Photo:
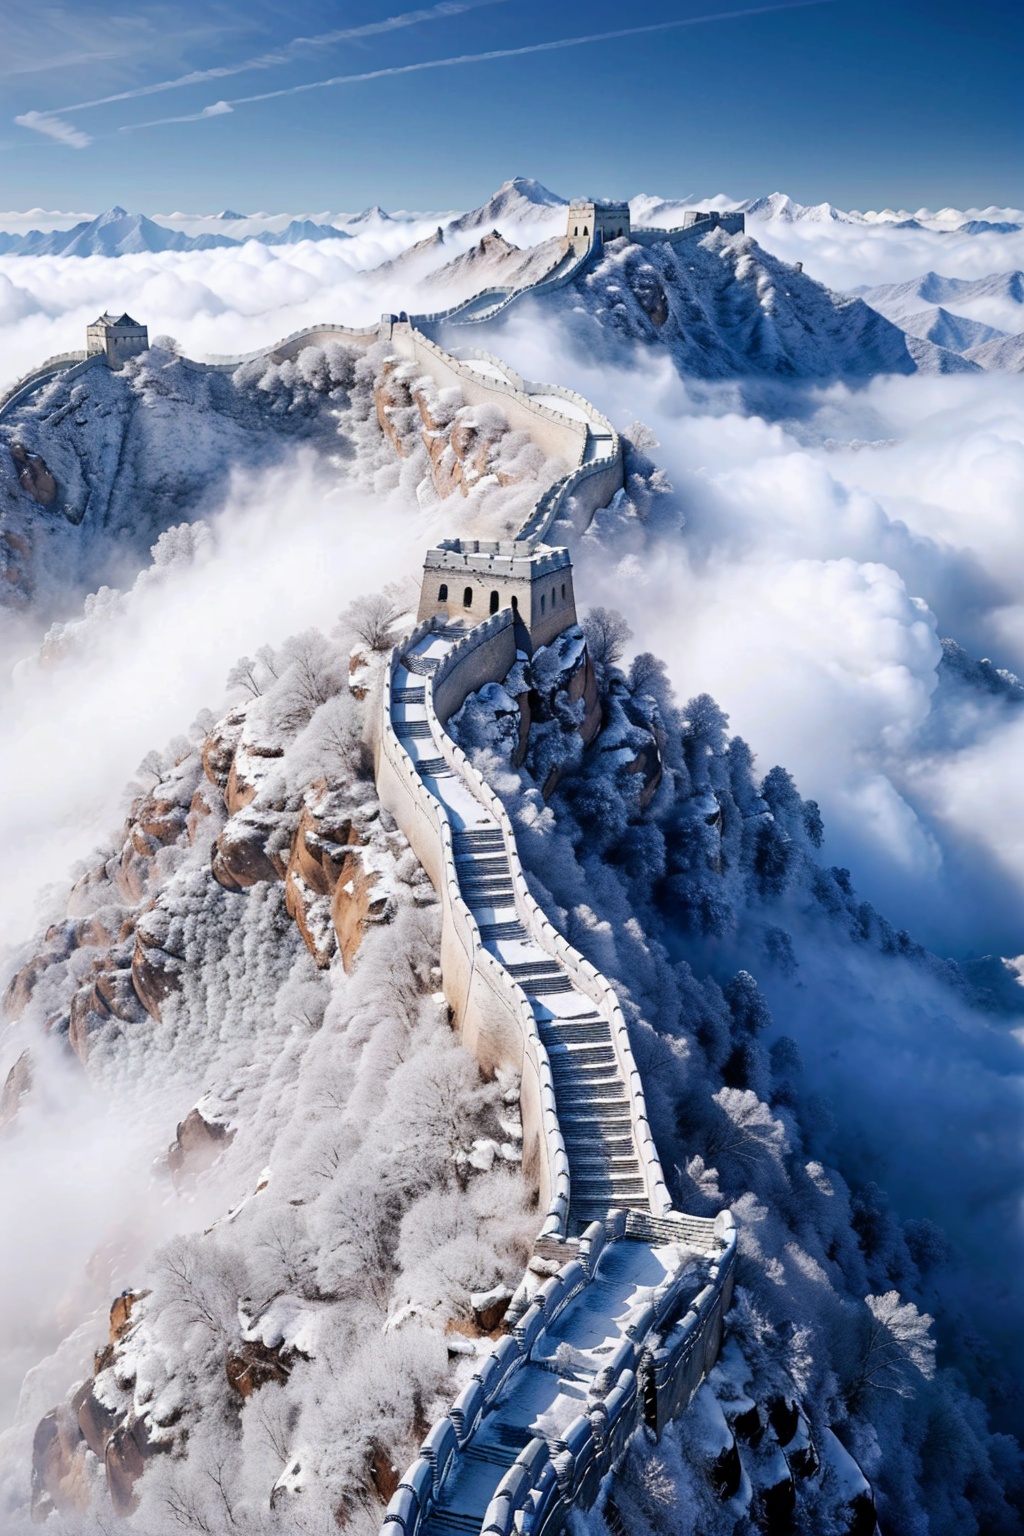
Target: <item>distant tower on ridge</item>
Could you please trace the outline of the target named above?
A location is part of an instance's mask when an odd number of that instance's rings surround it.
[[[566,237],[568,246],[579,254],[585,253],[591,247],[592,239],[595,235],[599,245],[623,236],[629,239],[631,232],[629,203],[617,203],[592,200],[574,200],[569,204]]]
[[[105,312],[94,322],[87,327],[87,353],[103,353],[109,366],[113,369],[119,369],[126,360],[148,350],[148,330],[145,325],[141,325],[126,313],[117,318]]]

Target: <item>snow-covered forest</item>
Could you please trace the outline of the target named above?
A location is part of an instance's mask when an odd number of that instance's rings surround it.
[[[591,399],[624,434],[625,486],[582,534],[567,517],[547,537],[571,551],[580,624],[465,700],[449,731],[506,805],[533,898],[619,994],[674,1207],[701,1217],[730,1207],[740,1232],[736,1287],[719,1365],[660,1443],[641,1431],[581,1531],[716,1536],[758,1530],[1013,1535],[1024,1519],[1019,1298],[1021,928],[1018,755],[1024,668],[1016,527],[1024,422],[1019,376],[982,368],[852,294],[892,283],[900,236],[875,226],[792,216],[759,211],[744,234],[682,247],[613,245],[572,288],[523,303],[471,343]],[[3,700],[2,949],[0,1509],[13,1532],[372,1532],[423,1437],[492,1347],[539,1230],[514,1074],[483,1075],[454,1032],[443,992],[438,894],[374,788],[373,739],[389,651],[414,623],[423,550],[440,538],[514,527],[566,469],[491,407],[472,406],[374,348],[334,344],[216,374],[183,356],[242,344],[243,302],[201,348],[160,333],[202,329],[175,301],[146,311],[158,343],[122,371],[55,383],[0,421]],[[159,251],[117,282],[146,284],[146,262],[185,272],[250,260],[270,341],[298,324],[289,260],[331,277],[329,318],[359,323],[386,293],[408,308],[488,283],[550,237],[550,204],[522,193],[489,245],[479,223],[387,232],[378,275],[344,251]],[[117,257],[41,257],[65,284],[76,261],[109,285]],[[598,704],[570,681],[587,669]]]

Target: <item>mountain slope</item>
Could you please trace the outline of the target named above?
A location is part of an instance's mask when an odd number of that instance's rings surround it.
[[[1024,271],[1014,270],[990,274],[980,279],[949,278],[932,271],[908,281],[855,290],[865,301],[896,324],[901,325],[919,315],[924,305],[946,307],[968,319],[1003,332],[1015,332],[1024,329]]]
[[[295,441],[319,442],[336,452],[339,446],[337,422],[331,411],[344,402],[351,377],[351,355],[336,347],[337,372],[329,361],[318,379],[292,368],[289,387],[258,388],[259,364],[236,376],[203,369],[156,346],[118,373],[99,367],[68,383],[59,377],[0,423],[0,603],[17,609],[29,607],[42,619],[63,610],[68,589],[97,587],[144,554],[170,524],[199,517],[222,501],[233,469],[274,464]]]
[[[262,231],[239,239],[226,234],[189,234],[168,228],[140,214],[131,214],[116,206],[92,220],[81,223],[66,231],[32,231],[23,236],[0,234],[0,254],[24,256],[117,256],[147,252],[184,252],[241,246],[247,238],[268,245],[293,244],[303,240],[344,239],[350,237],[342,230],[307,219],[293,220],[281,231]],[[237,221],[241,216],[225,213],[218,216],[221,221]]]
[[[934,343],[938,346],[963,354],[984,344],[1006,339],[1005,334],[990,326],[953,313],[941,307],[935,307],[910,315],[902,321],[901,328],[908,334]]]
[[[501,223],[540,223],[549,221],[566,207],[566,200],[559,197],[531,178],[515,177],[503,183],[487,202],[451,221],[447,227],[455,233],[491,227]]]
[[[719,231],[676,248],[664,244],[643,248],[631,244],[605,254],[598,264],[569,288],[534,302],[561,308],[580,345],[612,356],[622,339],[666,348],[680,373],[710,379],[743,378],[820,379],[869,377],[881,373],[973,371],[975,365],[926,341],[910,338],[861,300],[832,292],[806,274],[769,254],[749,235],[730,237]]]

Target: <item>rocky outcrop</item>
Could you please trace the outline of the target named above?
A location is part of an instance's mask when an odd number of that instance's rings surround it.
[[[130,1408],[116,1408],[98,1389],[94,1377],[83,1383],[67,1401],[43,1417],[35,1431],[32,1460],[31,1514],[35,1522],[44,1523],[51,1513],[83,1513],[88,1507],[99,1464],[104,1470],[112,1504],[117,1514],[130,1514],[136,1505],[132,1488],[149,1456],[169,1446],[169,1437],[160,1438],[147,1423],[136,1417]],[[115,1363],[117,1349],[132,1328],[132,1311],[146,1293],[127,1291],[115,1299],[110,1312],[109,1344],[97,1357],[97,1373]]]
[[[226,1374],[229,1385],[244,1400],[269,1382],[282,1383],[288,1379],[294,1354],[282,1346],[270,1347],[257,1340],[243,1342],[230,1352],[226,1361]]]
[[[0,1130],[10,1125],[16,1117],[21,1103],[30,1091],[32,1084],[32,1064],[30,1052],[25,1049],[17,1059],[7,1075],[0,1098]]]
[[[141,1001],[134,983],[131,946],[126,949],[109,952],[95,962],[91,976],[76,993],[71,1004],[68,1033],[69,1044],[84,1063],[88,1057],[90,1034],[113,1018],[128,1024],[139,1024],[146,1016],[147,1010]]]
[[[10,451],[20,486],[37,504],[48,508],[55,502],[58,492],[58,483],[41,456],[26,449],[22,444],[16,442],[11,444]]]
[[[331,903],[331,917],[345,971],[351,971],[364,933],[369,925],[388,921],[392,912],[392,897],[390,883],[375,850],[371,848],[353,848],[346,856]]]
[[[167,1151],[167,1164],[174,1182],[179,1187],[197,1177],[211,1166],[233,1139],[234,1131],[226,1122],[206,1116],[197,1105],[177,1126],[175,1138]]]
[[[131,1416],[113,1431],[106,1444],[103,1462],[110,1502],[116,1514],[126,1518],[134,1512],[138,1504],[135,1485],[145,1469],[146,1462],[152,1457],[170,1449],[170,1440],[154,1434],[154,1427],[148,1418]]]
[[[223,792],[226,788],[234,757],[244,726],[246,709],[243,704],[234,708],[208,732],[202,748],[202,763],[208,781]]]
[[[142,915],[137,924],[131,963],[132,984],[137,997],[148,1014],[159,1021],[163,1002],[178,989],[183,963],[182,957],[173,953],[166,947],[170,941],[170,918],[158,906],[154,906]]]
[[[211,860],[212,873],[217,882],[228,890],[238,892],[249,888],[260,881],[270,881],[285,877],[287,863],[282,864],[281,855],[267,852],[268,839],[277,826],[279,818],[273,813],[264,813],[250,805],[231,816],[214,843]]]
[[[90,1481],[84,1453],[87,1447],[71,1404],[63,1404],[44,1417],[37,1426],[33,1440],[31,1483],[31,1513],[34,1522],[43,1524],[54,1511],[82,1513],[88,1508]]]
[[[427,451],[432,481],[441,500],[458,493],[466,498],[481,481],[490,477],[507,487],[538,475],[545,458],[526,432],[510,430],[506,416],[497,404],[466,406],[457,387],[438,389],[415,365],[388,360],[377,378],[374,394],[378,424],[397,455],[404,458],[413,453],[418,437]]]

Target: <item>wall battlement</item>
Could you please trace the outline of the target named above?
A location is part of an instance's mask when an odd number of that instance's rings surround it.
[[[117,318],[105,312],[87,327],[87,353],[102,353],[111,369],[120,369],[127,360],[148,350],[148,328],[133,319],[126,312]]]
[[[528,635],[531,649],[546,644],[576,620],[569,550],[538,545],[529,540],[498,542],[451,539],[426,552],[417,622],[436,617],[474,622],[510,607]]]

